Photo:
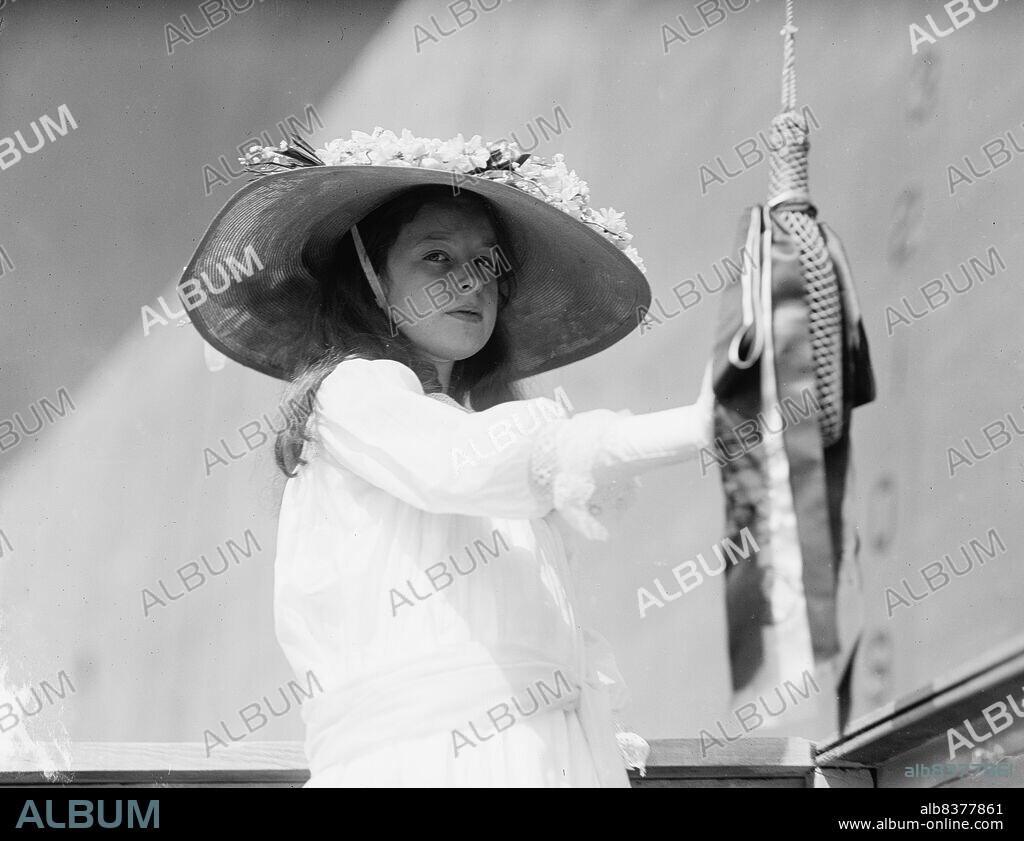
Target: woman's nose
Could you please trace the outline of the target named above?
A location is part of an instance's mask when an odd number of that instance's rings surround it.
[[[469,263],[462,265],[461,270],[454,273],[454,280],[456,288],[463,293],[469,293],[479,286],[479,280]]]

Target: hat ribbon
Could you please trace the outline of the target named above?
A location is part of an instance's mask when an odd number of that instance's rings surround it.
[[[384,311],[388,312],[387,302],[378,276],[369,259],[356,225],[352,225],[351,230],[357,254],[369,284],[374,294],[378,306]]]

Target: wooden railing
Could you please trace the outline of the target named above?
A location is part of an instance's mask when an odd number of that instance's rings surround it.
[[[836,735],[818,745],[816,761],[820,767],[852,766],[872,768],[878,787],[945,787],[1024,788],[1024,720],[1015,710],[1024,711],[1024,638],[1017,638],[995,646],[972,664],[953,671],[924,688],[850,724],[841,735]],[[952,765],[997,765],[997,769],[976,774],[945,776],[907,776],[907,769]],[[996,721],[994,728],[984,715],[987,708]],[[999,715],[998,704],[1004,705],[1007,715]],[[958,734],[951,739],[951,728]]]
[[[70,745],[71,769],[49,777],[24,760],[21,767],[0,772],[0,786],[37,785],[49,783],[89,786],[123,785],[144,786],[239,786],[300,787],[309,777],[300,742],[268,742],[234,745],[231,750],[207,759],[202,743],[137,743],[83,742]],[[794,787],[813,786],[813,746],[805,740],[794,738],[747,738],[717,750],[706,758],[701,758],[701,745],[697,739],[654,740],[645,778],[633,770],[630,774],[634,787],[695,786],[751,786],[768,785]],[[50,752],[53,747],[44,743],[40,747]]]
[[[652,740],[646,776],[630,771],[633,787],[914,787],[937,786],[991,788],[1024,786],[1024,718],[1016,713],[1024,710],[1024,640],[1017,639],[995,649],[971,667],[964,668],[853,723],[846,730],[817,746],[803,739],[748,736],[703,755],[699,739]],[[147,743],[79,742],[62,746],[40,743],[41,756],[68,756],[67,769],[48,775],[32,757],[0,760],[0,787],[72,783],[78,786],[228,786],[301,787],[309,777],[300,742],[255,742],[236,746],[209,759],[202,743]],[[907,775],[906,768],[949,766],[951,727],[971,742],[976,751],[957,743],[955,764],[995,764],[1001,772],[972,775]],[[994,726],[984,716],[987,708]]]

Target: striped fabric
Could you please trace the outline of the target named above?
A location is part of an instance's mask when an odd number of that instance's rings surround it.
[[[788,680],[798,684],[806,671],[831,684],[822,687],[822,698],[833,697],[851,660],[859,631],[841,638],[837,622],[837,589],[844,568],[856,564],[856,539],[852,526],[852,480],[849,433],[851,408],[873,400],[875,390],[868,349],[847,264],[838,239],[815,220],[814,206],[798,195],[769,207],[756,207],[744,212],[738,240],[759,248],[761,258],[745,268],[723,293],[714,358],[716,442],[726,500],[726,534],[738,544],[747,528],[759,547],[751,561],[727,569],[727,605],[734,700],[749,700]]]

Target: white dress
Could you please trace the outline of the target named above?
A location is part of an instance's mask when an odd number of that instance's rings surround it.
[[[312,688],[313,698],[302,705],[311,786],[629,786],[611,712],[628,698],[605,641],[578,626],[568,571],[574,531],[598,540],[608,534],[602,520],[631,501],[635,480],[596,480],[594,468],[611,423],[631,413],[599,409],[570,416],[559,402],[541,397],[473,412],[446,398],[431,400],[410,368],[390,360],[349,359],[323,380],[311,424],[319,443],[305,445],[306,464],[287,483],[282,502],[275,566],[275,621],[278,640],[300,682]]]

